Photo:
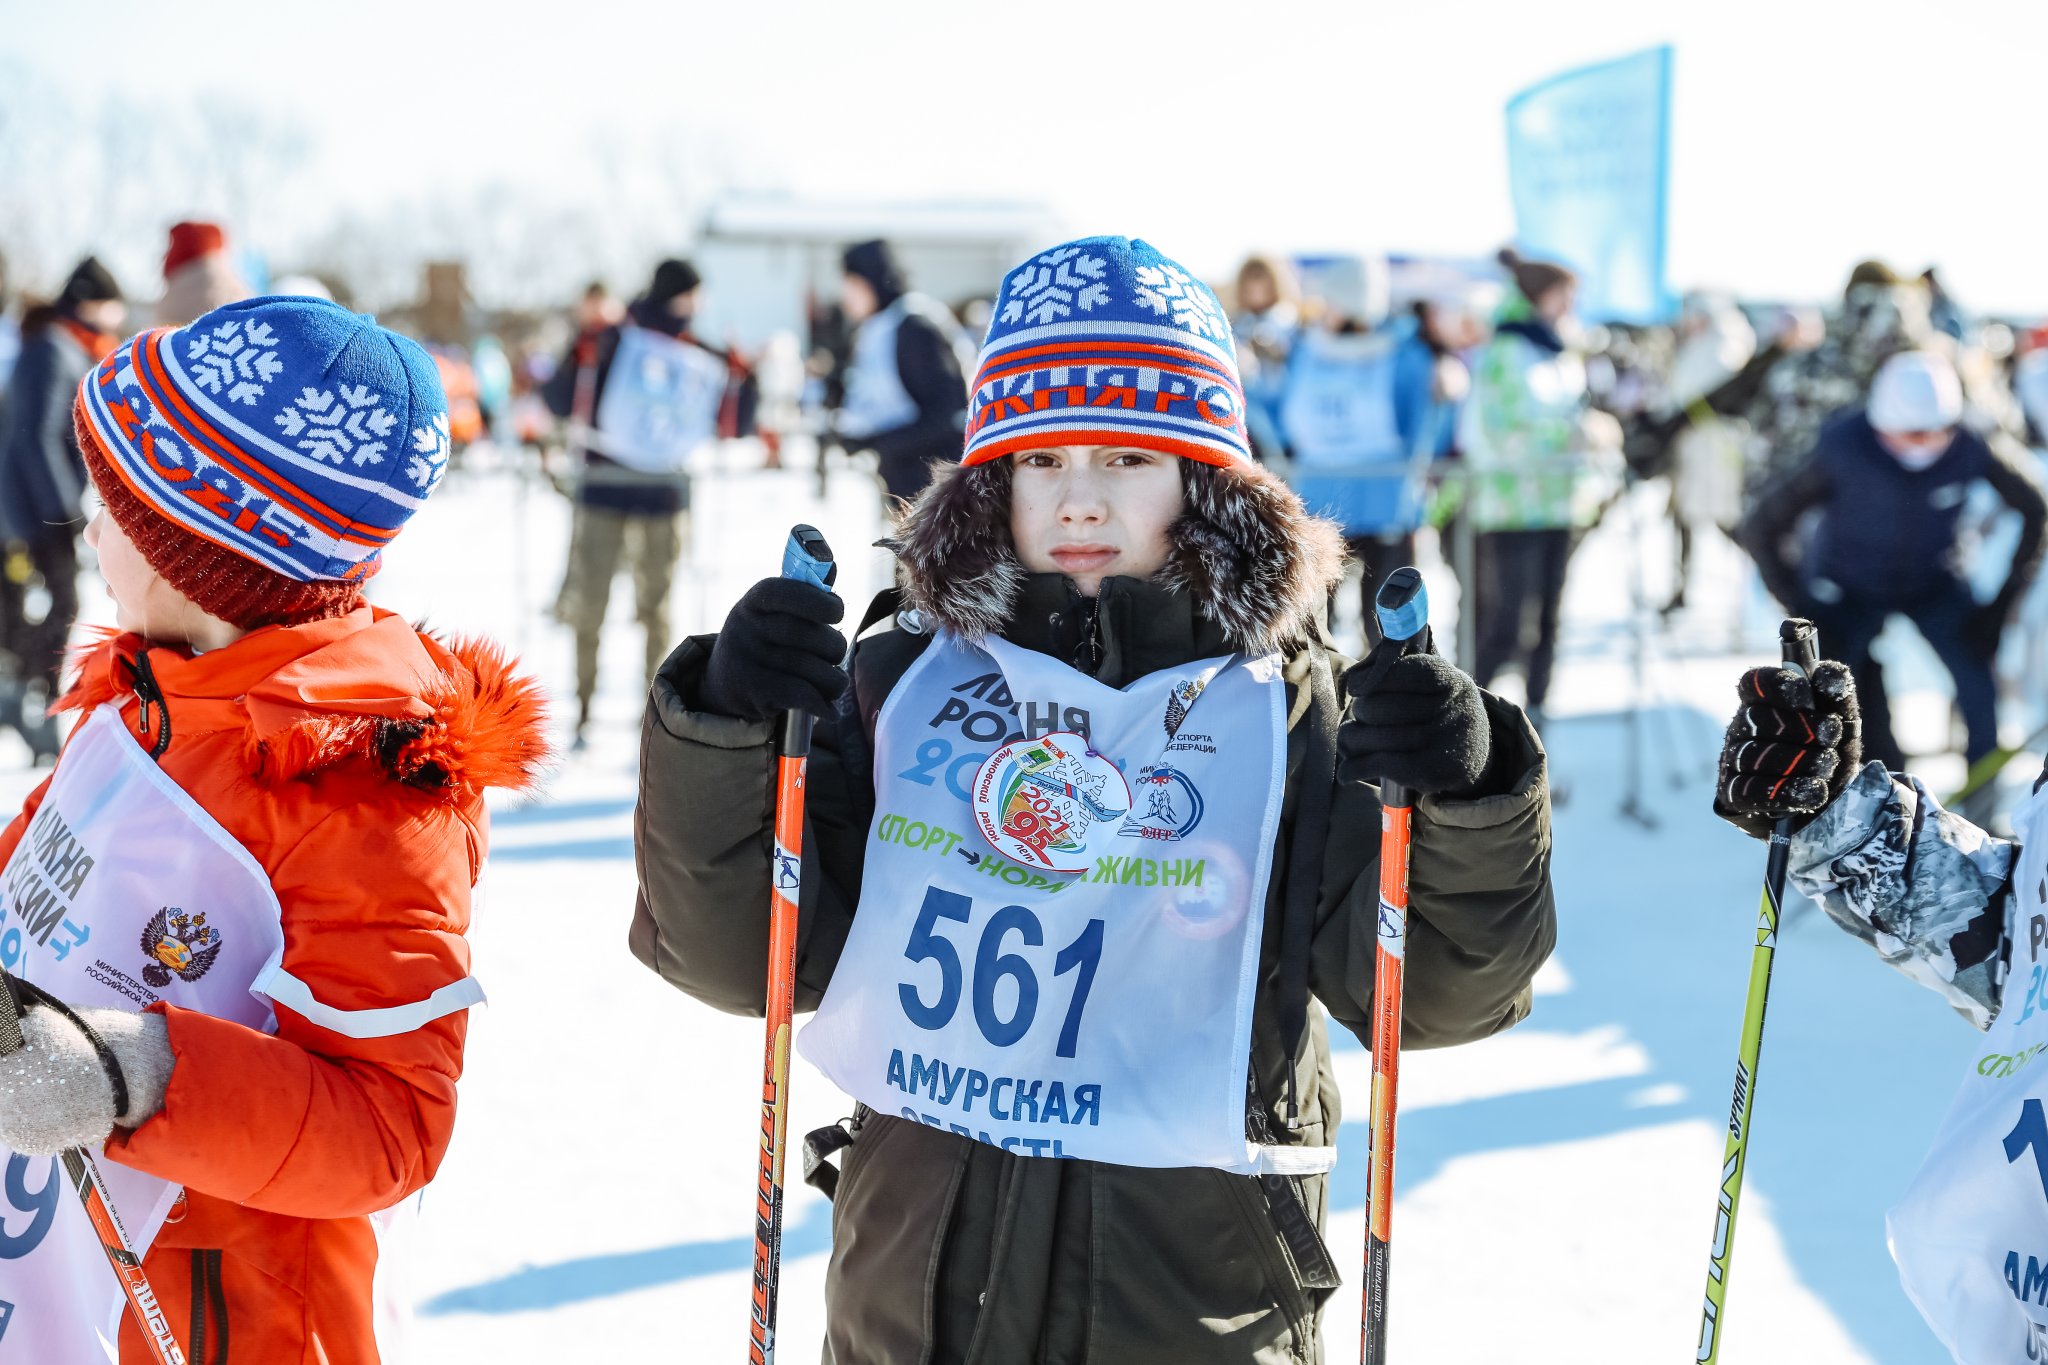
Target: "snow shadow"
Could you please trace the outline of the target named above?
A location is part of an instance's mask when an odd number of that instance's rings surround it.
[[[745,1270],[753,1264],[754,1240],[751,1234],[745,1237],[682,1243],[639,1251],[584,1257],[542,1266],[530,1266],[498,1278],[444,1292],[422,1303],[417,1310],[421,1315],[440,1316],[460,1313],[497,1314],[543,1311],[567,1305],[629,1293],[703,1276]],[[822,1253],[830,1250],[830,1205],[812,1201],[799,1221],[784,1225],[783,1253],[786,1260]]]

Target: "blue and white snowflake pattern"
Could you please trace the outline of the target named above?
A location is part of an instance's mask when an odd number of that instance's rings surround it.
[[[445,472],[451,445],[449,417],[444,413],[434,417],[429,425],[412,430],[412,451],[405,472],[422,495],[431,491],[438,483]]]
[[[276,338],[273,330],[267,323],[228,320],[193,338],[185,353],[192,366],[193,381],[208,392],[251,407],[264,393],[266,385],[283,371],[283,364],[275,350]]]
[[[1143,265],[1134,270],[1137,286],[1135,302],[1169,319],[1174,325],[1219,341],[1230,341],[1232,334],[1228,319],[1212,294],[1183,271],[1172,265],[1155,266]]]
[[[1000,317],[1006,323],[1026,321],[1040,326],[1072,315],[1076,308],[1084,312],[1109,302],[1109,290],[1102,280],[1106,270],[1105,260],[1074,247],[1063,247],[1043,254],[1011,274],[1006,287],[1007,298]]]
[[[332,392],[306,387],[295,401],[273,419],[300,450],[337,466],[350,462],[357,466],[381,463],[388,448],[387,439],[398,420],[380,405],[377,396],[365,385],[341,385]]]

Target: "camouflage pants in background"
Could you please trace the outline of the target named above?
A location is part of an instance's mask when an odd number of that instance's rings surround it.
[[[645,515],[579,505],[575,510],[568,568],[560,596],[557,613],[575,632],[579,719],[587,718],[596,689],[599,644],[615,578],[623,556],[630,568],[634,591],[635,616],[645,635],[645,681],[649,681],[670,647],[669,603],[674,578],[688,539],[688,513]]]

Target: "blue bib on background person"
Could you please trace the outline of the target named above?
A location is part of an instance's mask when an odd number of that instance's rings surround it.
[[[1293,465],[1293,484],[1310,511],[1338,522],[1349,536],[1405,534],[1419,527],[1424,509],[1422,491],[1427,458],[1417,461],[1398,430],[1395,396],[1397,337],[1384,331],[1351,335],[1304,331],[1293,351],[1278,415]]]

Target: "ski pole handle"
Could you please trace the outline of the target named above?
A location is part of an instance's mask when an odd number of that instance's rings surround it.
[[[1375,597],[1375,612],[1385,641],[1399,648],[1400,653],[1435,652],[1428,625],[1429,604],[1425,584],[1419,571],[1412,566],[1397,569],[1388,577]],[[1412,794],[1396,783],[1384,780],[1381,784],[1382,806],[1406,808],[1412,806]]]
[[[822,534],[806,523],[793,527],[784,551],[782,577],[810,582],[828,590],[834,586],[837,566],[830,548]]]
[[[782,573],[783,578],[807,582],[829,591],[836,582],[837,565],[830,547],[821,533],[808,524],[798,524],[792,528],[783,556]],[[777,751],[784,757],[804,757],[808,754],[813,724],[813,717],[807,712],[793,710],[784,714]]]
[[[759,1127],[760,1152],[756,1186],[754,1269],[750,1310],[749,1365],[774,1365],[789,1108],[790,1046],[792,1037],[806,775],[813,720],[807,711],[786,712],[778,739],[777,788],[774,813],[770,913],[765,1010],[766,1033]],[[798,524],[792,531],[783,556],[783,576],[830,590],[836,579],[836,564],[825,538],[813,527]]]
[[[1375,958],[1372,1036],[1373,1080],[1370,1114],[1371,1145],[1367,1195],[1367,1230],[1361,1324],[1362,1365],[1385,1365],[1399,1059],[1414,794],[1395,782],[1381,781],[1380,900]],[[1420,572],[1405,566],[1390,575],[1375,597],[1375,610],[1384,638],[1381,646],[1404,654],[1434,650],[1428,623],[1428,598]]]
[[[1819,663],[1818,631],[1812,622],[1801,618],[1787,618],[1780,624],[1781,658],[1785,666],[1795,668],[1803,674],[1810,675]]]

